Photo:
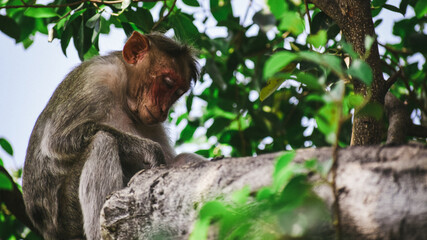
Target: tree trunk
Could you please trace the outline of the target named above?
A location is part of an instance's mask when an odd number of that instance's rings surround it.
[[[143,171],[134,176],[128,187],[113,194],[107,201],[102,211],[101,219],[103,239],[187,239],[202,203],[214,199],[219,195],[229,196],[233,192],[247,186],[254,191],[271,184],[275,158],[281,154],[276,153],[255,157],[233,158],[212,162],[204,162],[178,168],[158,168]],[[339,192],[340,210],[343,239],[427,239],[427,147],[420,145],[408,145],[396,147],[373,146],[369,147],[351,147],[338,152],[339,162],[336,181]],[[307,149],[298,150],[294,161],[299,162],[316,157],[319,161],[325,161],[331,158],[331,148]],[[331,207],[334,201],[330,185],[325,184],[316,187],[315,191]],[[327,225],[325,232],[329,233],[324,236],[315,236],[321,239],[331,238],[332,227]]]
[[[345,40],[352,45],[354,49],[359,55],[364,56],[366,52],[365,45],[365,40],[366,36],[370,36],[376,39],[375,31],[370,8],[370,0],[311,0],[315,5],[333,19],[338,25],[342,31],[343,36]],[[372,69],[373,75],[373,81],[370,87],[357,80],[353,80],[355,94],[356,93],[370,98],[370,103],[384,105],[384,99],[389,87],[384,80],[381,65],[377,41],[375,41],[372,46],[366,61]],[[351,141],[351,145],[372,145],[381,143],[384,135],[384,129],[382,121],[370,116],[362,116],[356,113],[353,123],[353,127]]]

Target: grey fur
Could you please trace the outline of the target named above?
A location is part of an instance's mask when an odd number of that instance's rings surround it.
[[[176,155],[169,141],[162,124],[147,126],[141,124],[130,114],[126,103],[128,68],[119,51],[103,57],[97,57],[80,65],[73,70],[58,87],[38,119],[31,135],[24,167],[23,180],[23,194],[27,212],[30,218],[45,239],[100,239],[100,230],[99,215],[106,196],[112,192],[123,187],[137,171],[167,163],[172,163]],[[189,63],[195,59],[191,55]],[[197,76],[197,71],[191,76]]]

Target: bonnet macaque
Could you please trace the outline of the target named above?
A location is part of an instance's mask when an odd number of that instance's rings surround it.
[[[45,239],[100,239],[100,211],[107,196],[114,191],[123,188],[137,171],[161,165],[175,165],[190,161],[204,160],[200,156],[193,154],[182,154],[177,156],[171,146],[162,124],[167,118],[169,109],[190,87],[192,82],[197,80],[199,73],[196,61],[191,49],[159,34],[141,35],[135,31],[121,51],[116,52],[84,62],[73,70],[58,87],[38,119],[33,130],[28,147],[23,176],[23,194],[27,212],[30,218]]]

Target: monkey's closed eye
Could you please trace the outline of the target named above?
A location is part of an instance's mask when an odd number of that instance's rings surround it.
[[[164,77],[163,80],[167,87],[169,88],[173,88],[175,84],[175,82],[169,77]]]

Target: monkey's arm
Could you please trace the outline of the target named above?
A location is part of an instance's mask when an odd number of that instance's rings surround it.
[[[100,129],[93,137],[85,153],[85,163],[82,170],[79,186],[79,198],[82,209],[84,229],[88,239],[100,239],[100,227],[99,223],[100,211],[107,196],[113,192],[124,187],[132,176],[139,170],[153,167],[164,163],[164,158],[163,153],[159,144],[147,139],[120,132],[113,128],[106,126],[100,125]]]

